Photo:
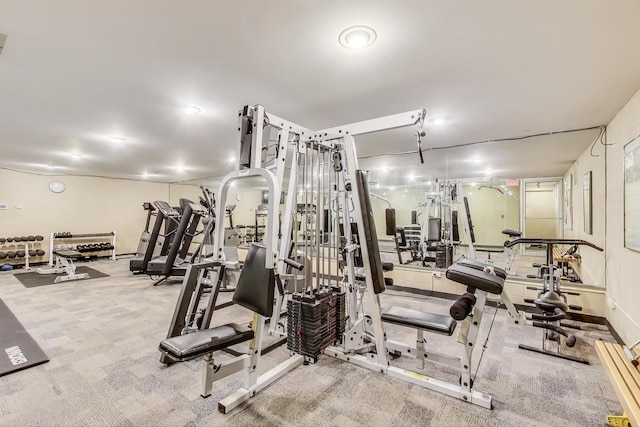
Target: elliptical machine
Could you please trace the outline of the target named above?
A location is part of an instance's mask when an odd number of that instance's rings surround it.
[[[541,266],[543,285],[542,290],[535,287],[526,287],[530,290],[539,290],[537,298],[524,300],[525,302],[533,304],[540,310],[542,314],[527,314],[527,319],[532,321],[533,326],[543,329],[542,347],[538,348],[526,345],[520,344],[519,348],[569,360],[589,365],[588,359],[561,353],[561,336],[565,336],[565,344],[569,347],[573,347],[576,343],[576,336],[564,328],[568,326],[561,324],[561,320],[567,319],[568,310],[581,311],[581,306],[569,304],[567,300],[567,295],[580,295],[575,292],[562,292],[560,288],[560,277],[555,273],[561,268],[554,263],[553,245],[561,244],[578,246],[583,245],[591,247],[599,251],[603,251],[603,249],[587,241],[571,239],[551,239],[519,238],[505,243],[505,247],[510,248],[518,244],[546,244],[546,264]],[[556,345],[556,351],[547,349],[547,341],[554,341]],[[576,330],[580,327],[570,326]]]

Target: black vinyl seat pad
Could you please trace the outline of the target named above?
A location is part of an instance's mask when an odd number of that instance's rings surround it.
[[[159,349],[175,361],[184,361],[188,360],[244,342],[254,338],[254,332],[250,326],[233,323],[174,337],[163,340],[159,345]]]
[[[449,336],[453,335],[457,323],[454,319],[448,316],[424,312],[412,309],[396,306],[389,306],[384,311],[381,317],[384,322],[442,334]]]
[[[494,274],[505,280],[507,276],[507,271],[501,268],[493,266],[494,265],[484,263],[479,261],[463,258],[458,261],[457,264],[466,267],[473,268],[477,270],[483,270],[487,267],[493,267]]]
[[[63,249],[59,249],[54,251],[54,254],[64,258],[71,259],[82,257],[82,253],[79,252],[74,250]]]
[[[482,290],[492,294],[501,294],[504,287],[504,279],[496,275],[490,274],[478,269],[468,267],[458,264],[454,264],[447,269],[446,273],[446,277],[451,280],[473,288]]]

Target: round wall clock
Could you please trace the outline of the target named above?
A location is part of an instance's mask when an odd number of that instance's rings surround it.
[[[53,192],[56,193],[60,193],[64,191],[66,187],[64,183],[60,181],[51,181],[49,185],[49,189]]]

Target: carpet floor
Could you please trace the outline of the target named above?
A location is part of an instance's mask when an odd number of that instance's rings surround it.
[[[91,266],[111,276],[92,280],[91,287],[80,281],[26,289],[12,273],[0,273],[0,296],[50,358],[49,363],[0,378],[0,426],[120,426],[281,425],[498,426],[604,426],[607,413],[621,414],[622,410],[593,348],[596,339],[613,340],[606,327],[584,324],[572,353],[589,359],[592,365],[585,365],[518,349],[518,343],[540,346],[541,330],[507,323],[506,310],[487,307],[474,360],[482,359],[473,388],[493,396],[494,410],[488,410],[325,356],[315,364],[299,367],[226,416],[218,412],[216,403],[242,385],[241,375],[234,375],[215,384],[212,396],[205,400],[200,397],[200,359],[165,367],[159,363],[158,343],[165,337],[180,288],[180,280],[153,287],[148,277],[131,275],[128,271],[128,259],[115,261],[96,261]],[[399,305],[447,315],[450,301],[389,290],[381,295],[382,305]],[[251,313],[237,305],[215,312],[213,324],[250,321]],[[427,336],[427,347],[443,353],[459,355],[462,350],[454,337]],[[424,374],[456,383],[459,375],[453,369],[427,363]],[[261,371],[274,367],[289,355],[284,345],[263,357]],[[386,329],[389,338],[409,343],[415,340],[415,333],[406,328],[389,325]],[[415,362],[401,358],[391,363],[402,368],[413,368]],[[221,294],[221,302],[228,300],[231,294]],[[491,326],[490,339],[483,344]]]

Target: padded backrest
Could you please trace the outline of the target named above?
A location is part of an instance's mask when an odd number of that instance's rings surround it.
[[[439,242],[442,240],[441,231],[441,218],[428,218],[428,232],[427,241],[432,242]]]
[[[383,274],[377,235],[374,221],[369,188],[369,177],[368,172],[360,170],[356,170],[356,185],[358,188],[359,201],[362,214],[363,228],[366,239],[366,244],[372,277],[371,276],[374,292],[375,294],[379,294],[385,291],[385,284]]]
[[[238,280],[233,296],[233,302],[266,317],[270,317],[273,311],[275,280],[274,270],[265,268],[266,254],[266,247],[252,242]]]

